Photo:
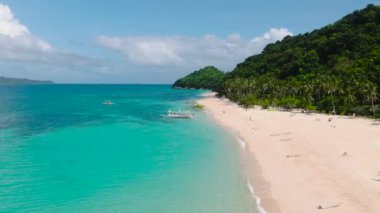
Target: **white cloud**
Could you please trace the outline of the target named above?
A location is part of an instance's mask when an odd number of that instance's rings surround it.
[[[224,39],[218,37],[214,35],[206,35],[200,38],[196,37],[173,36],[171,37],[147,36],[110,37],[104,36],[97,36],[96,43],[101,46],[120,52],[126,57],[129,63],[141,65],[181,66],[191,66],[195,68],[206,65],[215,65],[227,69],[232,68],[236,63],[240,62],[251,55],[260,53],[266,45],[281,39],[288,35],[293,35],[287,29],[283,28],[278,29],[274,28],[263,34],[264,35],[247,40],[242,38],[239,34],[233,34]]]
[[[47,42],[33,35],[25,25],[15,18],[9,6],[0,3],[0,60],[7,61],[29,62],[46,64],[63,65],[68,67],[77,66],[92,66],[98,64],[95,60],[88,58],[88,57],[76,54],[60,51],[54,48]]]
[[[29,34],[27,27],[21,24],[20,24],[18,20],[14,18],[14,16],[10,9],[7,5],[0,4],[0,34],[12,37],[20,36],[24,35]]]
[[[2,47],[0,53],[0,57],[11,58],[17,58],[16,52],[23,50],[28,50],[51,51],[52,47],[46,42],[32,35],[31,34],[26,26],[22,25],[14,16],[9,6],[0,3],[0,43]]]
[[[261,36],[260,37],[256,37],[249,41],[248,45],[250,49],[260,50],[260,51],[256,53],[262,52],[261,51],[267,44],[276,42],[277,41],[281,40],[285,37],[292,34],[290,31],[285,28],[275,29],[277,28],[271,28],[270,30],[265,33]]]
[[[126,60],[120,60],[105,55],[105,60],[96,60],[87,56],[59,50],[45,40],[34,35],[29,28],[16,18],[9,6],[0,3],[0,75],[54,80],[60,82],[92,82],[167,83],[205,65],[214,65],[225,70],[231,70],[235,65],[251,55],[260,53],[266,44],[280,40],[285,36],[292,34],[286,29],[271,29],[261,36],[250,39],[244,39],[238,34],[231,34],[225,38],[221,38],[214,35],[206,35],[202,37],[170,36],[134,36],[120,37],[98,36],[95,41],[98,45],[120,53],[125,56]]]

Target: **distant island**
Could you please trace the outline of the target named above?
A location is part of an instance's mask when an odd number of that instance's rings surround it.
[[[0,85],[20,85],[37,84],[54,84],[54,82],[52,81],[47,81],[35,80],[16,78],[11,78],[0,76]]]
[[[380,110],[380,21],[380,6],[370,5],[363,9],[355,11],[336,22],[314,31],[296,36],[287,36],[283,40],[266,46],[261,54],[249,57],[243,62],[237,65],[235,69],[225,75],[221,81],[216,81],[206,75],[194,77],[195,73],[190,74],[183,79],[192,79],[192,84],[183,83],[182,78],[172,86],[194,85],[201,84],[203,88],[210,88],[233,101],[245,106],[260,105],[266,108],[272,106],[288,109],[299,108],[315,111],[338,114],[354,114],[370,116],[376,116]]]
[[[218,69],[213,66],[207,66],[188,75],[182,78],[177,80],[173,85],[172,87],[174,88],[195,89],[208,89],[216,91],[219,91],[222,84],[223,79],[225,75],[225,73]]]

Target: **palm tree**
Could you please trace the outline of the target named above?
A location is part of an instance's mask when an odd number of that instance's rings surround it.
[[[350,90],[349,88],[348,90],[348,94],[345,96],[344,101],[348,103],[349,110],[351,111],[351,108],[353,104],[356,100],[356,98]]]
[[[373,114],[374,118],[376,115],[375,104],[373,103],[378,100],[377,95],[377,87],[374,83],[370,82],[367,82],[366,87],[366,100],[371,102]]]
[[[299,91],[298,81],[294,78],[291,78],[291,79],[287,81],[287,85],[288,91],[293,98],[295,98]]]
[[[337,113],[336,112],[336,110],[334,100],[334,94],[337,90],[336,79],[335,81],[333,77],[330,77],[326,83],[327,91],[327,92],[331,97],[332,104],[333,108],[333,114]]]

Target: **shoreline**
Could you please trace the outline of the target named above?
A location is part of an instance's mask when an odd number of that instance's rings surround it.
[[[380,165],[378,161],[380,154],[380,123],[374,120],[361,118],[349,119],[343,116],[272,111],[254,108],[244,109],[227,100],[218,98],[212,93],[207,93],[195,102],[205,106],[205,111],[220,125],[224,127],[234,135],[241,148],[243,169],[247,179],[247,186],[261,201],[262,208],[267,212],[329,212],[380,212],[380,181]],[[256,202],[260,201],[256,197]]]

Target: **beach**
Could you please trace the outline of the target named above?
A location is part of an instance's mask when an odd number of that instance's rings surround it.
[[[209,93],[196,102],[205,106],[205,110],[213,119],[235,135],[236,141],[240,143],[243,155],[243,167],[247,176],[247,184],[253,186],[255,195],[260,198],[262,207],[268,212],[282,212],[286,213],[309,212],[364,212],[371,213],[380,212],[380,122],[371,119],[313,113],[289,112],[274,110],[264,110],[259,107],[245,109],[225,99],[216,98],[214,94]]]

